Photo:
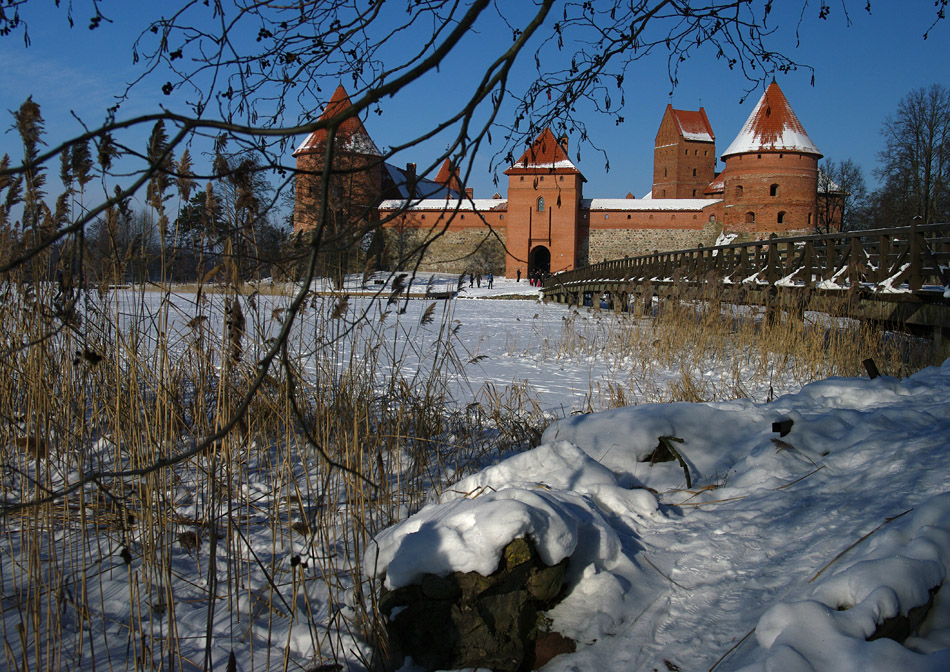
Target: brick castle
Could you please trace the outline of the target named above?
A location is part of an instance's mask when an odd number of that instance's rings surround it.
[[[477,198],[462,185],[447,159],[434,181],[416,176],[414,163],[400,169],[387,163],[357,116],[348,117],[335,132],[335,158],[326,191],[320,189],[328,131],[315,131],[294,150],[298,171],[294,230],[313,229],[324,195],[328,205],[321,249],[344,249],[366,233],[382,227],[385,265],[392,267],[418,261],[420,270],[450,272],[501,270],[508,276],[567,270],[606,259],[714,244],[721,234],[735,234],[741,239],[815,232],[819,199],[837,197],[836,193],[819,193],[818,162],[822,155],[804,129],[778,85],[772,81],[740,131],[722,155],[724,170],[716,172],[716,138],[704,109],[688,111],[666,107],[655,139],[653,189],[644,198],[584,198],[585,178],[568,156],[568,137],[558,138],[547,128],[505,173],[508,178],[507,197]],[[342,86],[337,89],[320,119],[331,119],[352,105]]]

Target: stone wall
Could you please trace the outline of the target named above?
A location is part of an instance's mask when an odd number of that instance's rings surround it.
[[[709,246],[714,244],[720,231],[715,222],[707,222],[703,229],[594,229],[590,230],[589,243],[590,249],[589,253],[590,263],[598,263],[602,261],[620,258],[627,256],[633,257],[652,254],[656,251],[667,251],[694,248],[700,245]]]
[[[450,229],[438,236],[433,230],[411,227],[400,228],[388,227],[383,229],[385,247],[384,264],[388,270],[409,270],[416,262],[419,256],[411,252],[420,249],[428,240],[429,244],[419,269],[423,272],[453,273],[472,272],[503,274],[505,270],[505,229],[491,231],[486,226],[454,230]]]
[[[549,622],[542,613],[564,598],[563,580],[567,559],[553,566],[543,564],[529,538],[518,538],[509,543],[502,552],[498,569],[488,577],[472,572],[457,572],[447,576],[423,575],[419,584],[381,592],[379,610],[386,618],[393,663],[400,666],[406,654],[426,670],[469,668],[488,668],[497,672],[525,672],[542,667],[555,655],[575,651],[575,643],[556,632],[548,632]]]

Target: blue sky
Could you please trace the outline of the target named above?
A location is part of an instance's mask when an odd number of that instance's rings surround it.
[[[863,168],[870,186],[874,186],[882,123],[908,91],[937,82],[950,87],[950,23],[941,22],[926,40],[922,39],[935,14],[930,0],[899,2],[876,0],[869,16],[862,1],[849,3],[850,27],[838,3],[833,3],[828,20],[817,20],[818,3],[808,4],[796,38],[801,3],[782,0],[773,16],[777,28],[775,45],[794,60],[811,65],[816,72],[805,69],[779,76],[777,80],[813,141],[829,159],[851,158]],[[68,29],[65,10],[49,3],[27,5],[32,45],[25,49],[19,35],[0,38],[0,99],[5,110],[13,110],[30,94],[41,104],[49,133],[48,143],[67,139],[82,129],[72,112],[93,126],[123,87],[141,72],[131,59],[131,43],[150,15],[171,11],[171,3],[106,2],[100,4],[111,21],[93,32],[87,29],[86,3],[75,2],[76,27]],[[651,189],[653,140],[667,102],[682,110],[705,107],[717,137],[717,151],[721,153],[738,132],[763,90],[762,85],[740,105],[750,82],[702,50],[681,67],[678,85],[670,98],[665,57],[650,57],[635,64],[625,79],[625,122],[619,126],[580,104],[577,109],[587,122],[592,142],[609,151],[610,171],[606,172],[603,157],[583,147],[579,167],[587,178],[586,197],[623,197],[629,190],[639,197]],[[366,128],[380,147],[395,145],[428,128],[471,94],[471,84],[484,68],[485,57],[510,44],[510,32],[489,26],[463,40],[441,69],[396,97],[383,102],[383,115],[366,118]],[[164,97],[159,90],[165,76],[156,75],[135,90],[122,109],[121,117],[156,111],[160,105],[182,105],[179,96]],[[503,174],[497,188],[488,169],[491,151],[481,153],[468,182],[480,198],[507,191]],[[446,146],[442,136],[393,159],[395,164],[431,162]],[[529,84],[536,72],[531,51],[523,55],[513,86]],[[17,138],[11,133],[1,133],[0,151],[19,157]],[[9,115],[0,125],[4,132],[13,122]]]

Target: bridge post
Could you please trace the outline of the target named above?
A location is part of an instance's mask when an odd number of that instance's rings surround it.
[[[765,318],[767,326],[771,328],[771,327],[775,326],[778,316],[777,295],[777,290],[776,285],[772,284],[767,287],[765,294]]]
[[[932,339],[935,352],[943,359],[950,357],[950,329],[939,326],[934,326]]]
[[[909,288],[913,291],[919,290],[922,286],[921,270],[922,264],[922,248],[926,248],[926,244],[921,245],[918,236],[917,227],[921,217],[918,215],[911,220],[909,246],[909,253],[910,272],[908,280]]]

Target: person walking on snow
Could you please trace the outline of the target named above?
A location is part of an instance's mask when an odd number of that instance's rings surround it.
[[[493,287],[493,280],[494,278],[493,273],[489,272],[487,276],[488,288],[488,289],[492,289]]]

